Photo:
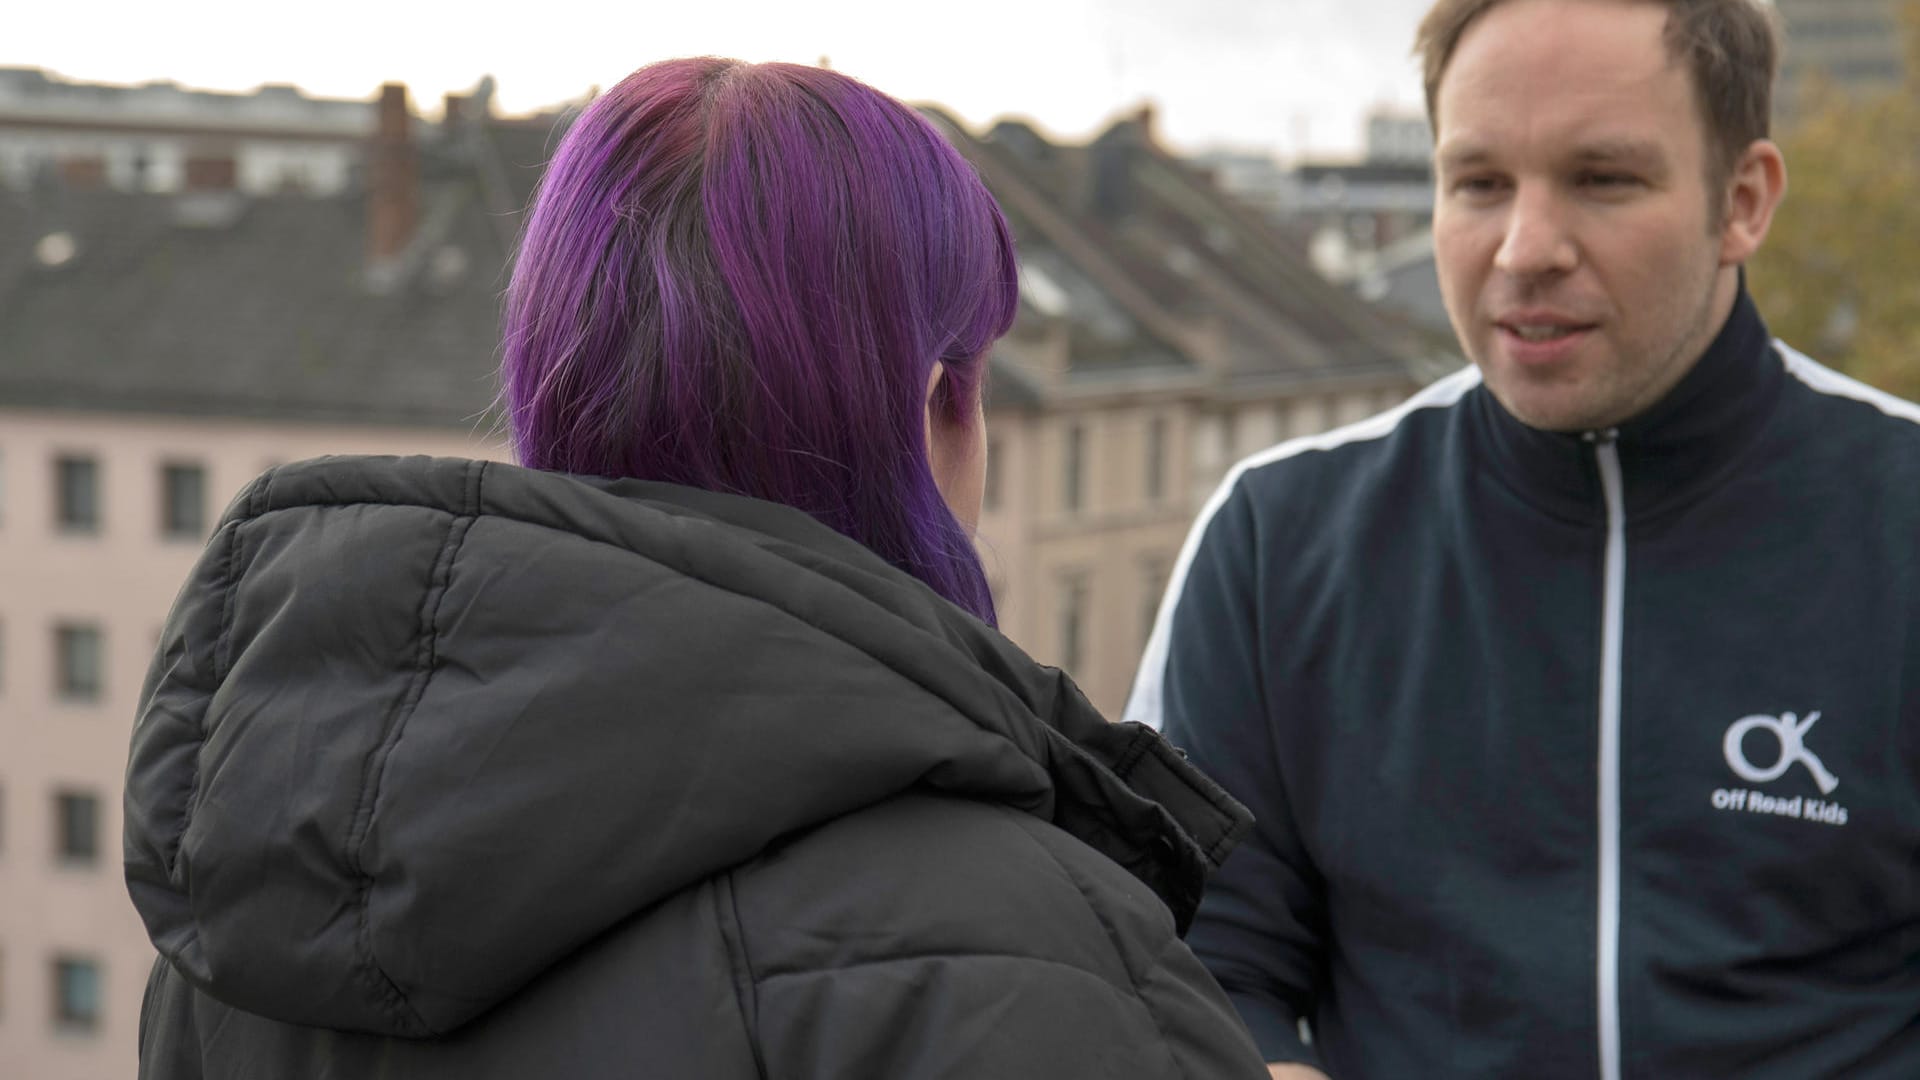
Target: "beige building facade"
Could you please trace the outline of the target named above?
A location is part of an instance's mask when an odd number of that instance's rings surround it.
[[[1068,671],[1093,703],[1112,718],[1121,711],[1170,574],[1196,514],[1235,461],[1272,445],[1356,421],[1400,403],[1418,385],[1405,376],[1382,376],[1323,386],[1270,399],[1255,398],[1219,405],[1187,392],[1096,395],[1042,412],[995,411],[989,414],[989,439],[1000,463],[990,466],[990,485],[981,524],[980,549],[994,589],[1002,630],[1036,658]]]

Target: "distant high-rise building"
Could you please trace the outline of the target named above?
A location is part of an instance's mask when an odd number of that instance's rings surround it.
[[[1366,119],[1366,157],[1370,164],[1405,164],[1425,166],[1432,156],[1433,144],[1431,126],[1422,111],[1379,108],[1369,113]]]
[[[1773,0],[1785,30],[1786,44],[1776,102],[1776,115],[1786,120],[1792,118],[1813,79],[1822,78],[1845,91],[1869,91],[1896,88],[1905,76],[1904,40],[1896,10],[1898,0]]]

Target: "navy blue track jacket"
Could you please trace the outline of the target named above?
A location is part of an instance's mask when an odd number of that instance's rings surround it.
[[[1203,514],[1177,567],[1126,716],[1158,726],[1257,815],[1256,833],[1215,877],[1189,940],[1240,1009],[1268,1059],[1318,1062],[1337,1079],[1422,1077],[1920,1077],[1920,409],[1846,379],[1773,342],[1745,294],[1713,346],[1667,398],[1620,429],[1582,437],[1533,431],[1504,411],[1470,368],[1429,388],[1402,408],[1337,432],[1283,444],[1238,466]]]

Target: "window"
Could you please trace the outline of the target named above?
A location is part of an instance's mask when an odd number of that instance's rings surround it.
[[[1294,417],[1293,410],[1289,402],[1282,401],[1275,404],[1273,411],[1273,420],[1275,440],[1276,444],[1286,441],[1294,437],[1294,429],[1293,425]]]
[[[100,1023],[102,996],[100,965],[92,958],[59,954],[53,962],[54,996],[54,1025],[61,1031],[83,1033],[97,1030]]]
[[[1338,397],[1335,402],[1336,412],[1334,426],[1342,426],[1360,421],[1372,414],[1374,400],[1371,394],[1355,393]]]
[[[1310,435],[1327,430],[1331,425],[1330,408],[1325,398],[1312,397],[1297,399],[1294,403],[1292,414],[1293,425],[1292,432],[1295,437]]]
[[[1828,66],[1828,70],[1835,79],[1844,83],[1877,82],[1895,84],[1902,78],[1904,70],[1903,63],[1897,53],[1880,56],[1860,56],[1840,58]]]
[[[998,510],[1001,502],[1001,440],[990,436],[987,441],[987,456],[984,479],[982,506],[984,511],[991,512]]]
[[[63,789],[55,794],[56,853],[60,861],[67,863],[90,864],[97,860],[99,852],[99,800],[92,794]]]
[[[1085,659],[1085,630],[1087,618],[1088,590],[1085,574],[1074,573],[1063,576],[1060,583],[1059,631],[1060,668],[1073,675],[1082,665]]]
[[[177,464],[163,464],[161,471],[161,532],[165,538],[198,540],[203,537],[206,525],[205,470],[201,465]]]
[[[56,523],[63,532],[92,533],[99,531],[100,523],[98,464],[92,457],[62,456],[56,460]]]
[[[1152,633],[1167,580],[1167,562],[1158,556],[1150,556],[1143,560],[1141,565],[1142,585],[1142,604],[1140,616],[1140,639],[1143,648]]]
[[[65,624],[55,627],[56,693],[60,699],[68,701],[94,701],[102,695],[102,634],[96,626],[79,624]]]
[[[1159,502],[1164,498],[1166,475],[1166,422],[1164,417],[1156,416],[1149,419],[1146,441],[1146,477],[1145,484],[1146,498],[1151,502]]]
[[[1081,423],[1072,423],[1066,428],[1063,461],[1063,507],[1070,512],[1078,512],[1084,506],[1084,469],[1085,429]]]

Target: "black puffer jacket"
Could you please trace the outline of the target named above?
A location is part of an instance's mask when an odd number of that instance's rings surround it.
[[[589,480],[456,460],[332,459],[275,469],[241,494],[176,603],[145,691],[127,779],[127,872],[132,895],[160,952],[142,1018],[142,1076],[227,1078],[1262,1077],[1257,1053],[1220,992],[1179,939],[1207,874],[1247,827],[1246,813],[1142,726],[1107,726],[1070,683],[852,542],[788,508],[663,485]]]

